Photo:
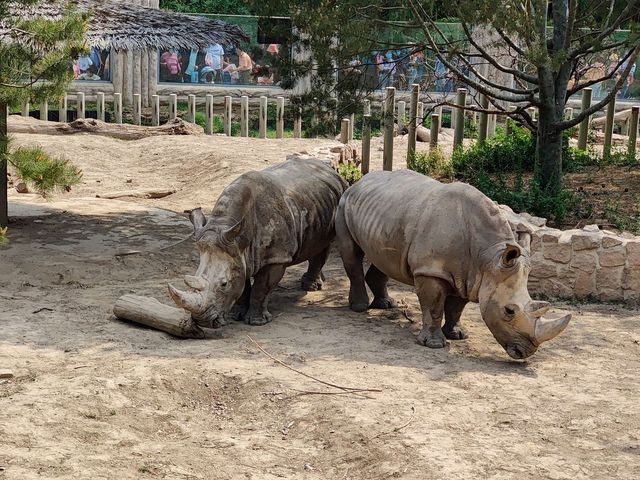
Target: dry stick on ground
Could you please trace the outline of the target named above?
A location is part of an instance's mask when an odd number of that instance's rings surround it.
[[[289,365],[278,359],[268,352],[255,340],[251,336],[247,335],[250,341],[263,353],[274,361],[282,366],[310,379],[333,388],[336,388],[350,393],[367,392],[382,392],[382,389],[367,389],[363,388],[347,387],[338,385],[322,380],[296,369]]]
[[[395,427],[393,430],[381,432],[370,438],[368,439],[371,440],[375,439],[383,435],[399,432],[401,430],[407,427],[413,420],[415,416],[416,411],[414,406],[412,405],[411,407],[412,413],[408,421],[404,424],[398,427]]]

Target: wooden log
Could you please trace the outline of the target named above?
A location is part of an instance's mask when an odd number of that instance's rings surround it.
[[[267,135],[267,110],[268,106],[267,101],[267,96],[261,96],[260,99],[259,122],[259,138],[266,139]]]
[[[456,105],[459,105],[455,108],[456,114],[454,128],[454,140],[453,145],[454,149],[457,147],[462,146],[464,137],[464,124],[465,114],[466,98],[467,90],[463,88],[459,88],[457,91],[456,100]]]
[[[188,113],[187,117],[188,121],[192,123],[196,123],[196,102],[197,100],[195,95],[191,94],[189,95],[188,96]]]
[[[431,124],[429,140],[431,150],[432,149],[438,146],[438,142],[439,129],[438,127],[440,124],[440,119],[438,114],[431,114]],[[426,131],[424,127],[419,129],[419,134],[423,129]]]
[[[114,109],[115,123],[118,124],[122,124],[123,121],[122,116],[123,118],[122,111],[122,94],[120,93],[114,93]]]
[[[205,98],[206,98],[205,107],[205,132],[208,136],[213,134],[213,122],[214,112],[213,108],[214,104],[214,98],[212,94],[207,94]]]
[[[157,95],[153,95],[152,98],[152,126],[156,127],[160,125],[160,97]]]
[[[276,100],[276,138],[280,139],[284,138],[284,117],[285,101],[284,97],[280,96]]]
[[[103,121],[105,121],[106,117],[105,116],[105,96],[103,92],[99,92],[98,94],[97,92],[97,116],[98,120]]]
[[[293,138],[299,139],[302,135],[302,113],[301,108],[299,105],[296,109],[296,115],[294,119]]]
[[[170,94],[169,99],[169,120],[174,120],[174,119],[178,118],[178,113],[177,94]]]
[[[640,107],[634,106],[631,110],[630,125],[629,130],[628,151],[629,155],[635,157],[636,151],[636,146],[638,130],[638,124],[640,109]]]
[[[632,111],[631,109],[627,109],[616,113],[613,115],[614,121],[620,121],[627,120],[630,118]],[[596,127],[601,127],[606,124],[606,115],[601,117],[595,118],[591,120],[591,126]],[[568,108],[564,111],[570,110],[573,111],[573,108]]]
[[[586,116],[580,124],[579,128],[578,149],[583,150],[587,150],[587,145],[589,125],[590,118]],[[582,96],[581,113],[588,109],[591,105],[592,93],[592,88],[584,88],[583,91]]]
[[[141,125],[141,111],[142,107],[141,94],[134,94],[133,97],[133,121],[134,125]]]
[[[124,52],[120,51],[114,51],[111,56],[112,60],[112,66],[111,71],[112,81],[114,88],[114,93],[119,93],[120,95],[123,91],[124,60]]]
[[[177,337],[186,338],[196,338],[201,339],[205,338],[205,332],[192,320],[191,315],[184,310],[163,304],[153,298],[134,295],[124,295],[117,300],[113,309],[113,313],[117,318],[134,322],[163,331]]]
[[[233,97],[229,96],[225,96],[224,99],[223,123],[223,127],[225,135],[231,136],[232,130],[232,117],[233,101]]]
[[[123,99],[126,105],[131,105],[133,101],[133,92],[134,94],[133,86],[134,70],[133,66],[134,62],[133,59],[134,53],[132,50],[124,51],[124,62],[123,95]]]
[[[142,103],[144,107],[148,107],[150,105],[149,88],[150,75],[149,70],[149,52],[146,50],[141,51],[141,87]]]
[[[11,116],[9,124],[9,133],[32,133],[52,135],[60,135],[82,133],[88,133],[126,140],[134,140],[153,136],[170,135],[195,135],[204,133],[202,127],[177,119],[156,127],[148,127],[144,126],[111,124],[94,119],[80,119],[70,123],[45,122],[32,119],[25,119],[19,116]]]
[[[386,90],[385,104],[383,121],[384,127],[383,161],[383,170],[391,171],[393,168],[393,154],[394,132],[395,95],[395,87],[387,87]]]
[[[407,155],[407,162],[415,155],[417,136],[418,114],[419,107],[418,102],[420,90],[419,84],[412,84],[411,88],[410,111],[409,115],[408,132]]]
[[[613,97],[607,106],[606,114],[606,118],[604,138],[603,155],[604,159],[608,159],[610,157],[611,153],[612,140],[614,123],[615,107],[615,97]]]
[[[496,130],[497,119],[497,115],[495,114],[490,114],[488,117],[488,126],[487,137],[491,137],[495,136]]]
[[[241,137],[249,137],[249,97],[245,95],[241,96],[240,107],[240,133]]]
[[[85,96],[84,92],[77,92],[76,95],[76,110],[77,114],[76,118],[79,119],[84,119],[86,115],[86,107]]]
[[[133,53],[133,69],[132,73],[133,77],[133,88],[132,86],[133,95],[137,94],[141,94],[142,90],[142,62],[143,52],[139,50],[135,50]],[[135,101],[135,97],[132,97],[132,101],[136,102]]]
[[[30,104],[28,100],[22,103],[21,114],[24,117],[29,117],[30,115]]]
[[[348,138],[348,133],[350,120],[347,118],[343,118],[341,121],[340,142],[344,144],[345,144],[349,143]]]
[[[370,154],[371,132],[371,116],[372,115],[368,114],[363,115],[362,140],[362,158],[361,171],[363,175],[369,172],[370,164]]]
[[[68,122],[68,98],[67,94],[65,94],[61,97],[59,105],[59,122],[64,123]]]
[[[107,193],[97,194],[95,198],[111,199],[115,199],[127,197],[135,198],[158,199],[166,197],[176,192],[176,189],[164,190],[150,189],[145,190],[139,190],[123,191]]]
[[[48,121],[48,103],[46,99],[41,101],[40,106],[40,120]]]
[[[348,133],[348,141],[352,143],[354,136],[354,132],[355,115],[356,114],[352,113],[349,118],[350,121]]]

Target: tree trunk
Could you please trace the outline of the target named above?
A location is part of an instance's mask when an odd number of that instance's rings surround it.
[[[6,156],[8,151],[7,118],[8,112],[7,104],[0,102],[0,227],[6,227],[8,224],[8,199],[7,162]]]
[[[537,128],[536,160],[535,176],[541,187],[548,194],[554,195],[560,192],[562,185],[562,145],[563,139],[562,132],[555,129],[553,124],[562,120],[562,118],[556,119],[556,108],[540,108]]]

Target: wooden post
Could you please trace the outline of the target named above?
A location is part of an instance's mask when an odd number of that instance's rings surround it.
[[[530,107],[526,109],[528,113],[531,118],[532,122],[535,122],[536,120],[536,108],[534,107]]]
[[[430,149],[435,149],[438,145],[438,140],[440,120],[438,114],[435,113],[431,115],[430,139]]]
[[[152,98],[152,126],[159,126],[160,124],[160,99],[159,95],[153,95]]]
[[[296,108],[296,115],[294,119],[294,122],[293,137],[297,139],[301,138],[302,116],[301,107],[299,106],[297,107]]]
[[[41,101],[40,106],[40,120],[48,120],[48,101],[45,99]]]
[[[30,111],[30,104],[28,100],[22,103],[21,114],[22,117],[29,117]],[[63,98],[64,98],[67,96],[65,95]]]
[[[214,98],[212,94],[206,94],[205,111],[205,132],[208,136],[213,134],[213,126],[214,108],[213,110],[214,102]]]
[[[371,115],[371,104],[370,100],[366,99],[363,103],[363,114],[366,115]]]
[[[232,122],[232,96],[225,96],[224,99],[224,115],[223,113],[224,131],[225,135],[231,136]]]
[[[391,171],[393,168],[393,154],[394,132],[395,97],[395,87],[386,87],[385,91],[386,91],[383,122],[384,126],[383,166],[383,170]]]
[[[640,110],[640,107],[634,105],[631,110],[630,124],[629,133],[628,154],[635,157],[638,128],[638,122]]]
[[[114,93],[114,109],[115,123],[118,124],[122,124],[122,94],[120,93]]]
[[[276,117],[277,121],[276,126],[276,138],[280,139],[284,137],[284,117],[285,101],[284,97],[279,96],[281,97],[277,97],[277,112]]]
[[[196,123],[196,109],[197,111],[196,102],[196,95],[192,94],[191,94],[189,95],[188,96],[188,115],[187,115],[189,123]]]
[[[369,172],[370,164],[370,153],[371,131],[371,113],[363,115],[362,142],[362,158],[361,171],[363,175]]]
[[[354,131],[355,115],[356,114],[352,113],[349,118],[350,121],[348,135],[348,140],[349,142],[353,141],[354,135]]]
[[[486,141],[488,132],[488,114],[485,112],[480,112],[480,114],[478,140],[479,143]],[[486,110],[488,107],[488,98],[484,95],[480,95],[480,108]]]
[[[422,102],[418,102],[417,113],[417,126],[422,126],[424,121],[424,103]]]
[[[263,139],[267,139],[267,110],[268,106],[267,101],[267,96],[261,96],[260,99],[259,122],[259,138]]]
[[[76,103],[77,119],[84,119],[86,110],[85,95],[83,92],[77,92],[76,95]]]
[[[67,123],[68,121],[68,95],[65,93],[61,98],[59,104],[59,112],[58,114],[59,118],[59,122],[63,123]]]
[[[505,127],[505,135],[507,136],[511,135],[512,132],[512,128],[513,120],[511,116],[506,116]],[[507,112],[512,112],[516,110],[516,107],[512,105],[507,106]]]
[[[456,105],[459,105],[455,108],[456,112],[456,121],[455,125],[453,145],[454,149],[459,146],[463,146],[464,130],[465,109],[466,103],[466,98],[467,90],[463,88],[459,88],[457,91],[456,100]]]
[[[438,130],[439,132],[442,131],[442,116],[443,108],[442,106],[438,106],[437,108],[436,106],[435,112],[437,116],[438,122]]]
[[[490,114],[488,118],[488,130],[487,135],[489,138],[495,136],[496,130],[496,124],[497,118],[496,114]]]
[[[135,125],[141,125],[141,111],[142,105],[141,100],[141,94],[134,94],[133,97],[133,120]]]
[[[169,120],[173,120],[177,118],[178,117],[177,98],[177,94],[170,94],[169,99]]]
[[[610,157],[612,144],[612,138],[614,125],[615,105],[616,101],[614,96],[611,100],[607,106],[606,115],[605,131],[604,135],[603,156],[604,159],[608,159]]]
[[[349,142],[348,134],[350,125],[350,120],[347,118],[343,118],[341,122],[340,142],[344,144],[350,143]]]
[[[411,96],[409,114],[408,133],[407,156],[407,162],[415,155],[416,145],[416,141],[418,118],[418,113],[419,107],[418,103],[420,88],[418,84],[411,84]]]
[[[571,107],[566,107],[564,112],[565,114],[564,116],[566,120],[570,120],[573,119],[573,108]]]
[[[98,92],[97,95],[97,119],[104,122],[106,118],[105,109],[105,96],[103,92]]]
[[[587,145],[589,125],[590,118],[587,116],[580,124],[579,129],[578,148],[582,150],[587,150]],[[591,87],[583,89],[582,97],[581,112],[583,112],[591,107],[592,91]]]
[[[406,124],[406,102],[404,101],[399,101],[397,105],[398,113],[398,124],[399,130],[401,133],[403,129]]]
[[[240,104],[241,113],[240,132],[241,137],[249,137],[249,96],[242,96]]]

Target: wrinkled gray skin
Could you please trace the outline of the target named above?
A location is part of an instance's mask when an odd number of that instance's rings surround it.
[[[406,284],[414,285],[421,305],[423,327],[417,342],[432,349],[446,346],[446,339],[457,340],[467,338],[459,323],[461,314],[467,302],[479,302],[483,319],[495,338],[512,358],[523,359],[533,354],[541,343],[558,335],[568,324],[571,315],[555,320],[543,319],[542,315],[551,307],[548,303],[533,301],[526,288],[530,268],[528,252],[517,243],[507,220],[492,201],[476,189],[464,183],[445,184],[408,170],[370,173],[346,191],[340,202],[336,217],[337,242],[351,285],[349,297],[350,307],[356,311],[364,311],[368,308],[391,308],[397,305],[389,297],[386,286],[389,277]],[[362,264],[363,255],[372,263],[365,277]],[[370,305],[365,283],[370,287],[374,297]]]
[[[262,325],[270,322],[272,317],[267,308],[270,295],[288,266],[309,260],[309,267],[302,279],[302,288],[309,291],[320,289],[323,281],[322,268],[328,256],[330,243],[335,236],[334,219],[338,202],[347,185],[335,171],[319,160],[305,160],[293,159],[260,171],[245,173],[228,186],[221,194],[210,216],[206,218],[200,209],[192,211],[191,218],[195,231],[196,245],[200,254],[200,264],[194,276],[185,276],[185,282],[191,289],[185,292],[169,284],[169,293],[177,305],[188,310],[199,325],[214,328],[224,325],[228,316],[235,320],[243,320],[250,325]]]

